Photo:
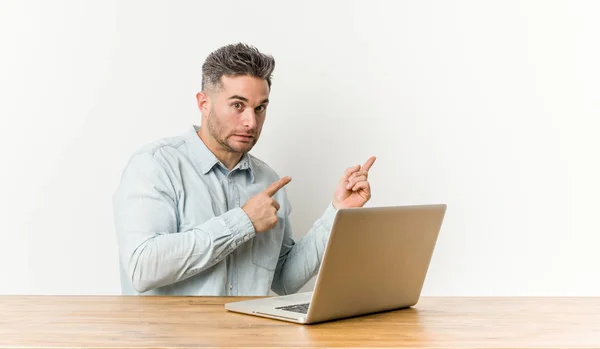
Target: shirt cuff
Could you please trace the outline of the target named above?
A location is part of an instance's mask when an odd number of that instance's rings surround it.
[[[321,222],[325,228],[330,232],[336,215],[338,210],[334,207],[332,202],[330,202],[325,211],[321,217]]]
[[[253,238],[256,233],[253,225],[251,221],[245,212],[240,206],[229,211],[222,215],[224,222],[234,239],[238,244],[244,242],[248,241],[249,239]]]

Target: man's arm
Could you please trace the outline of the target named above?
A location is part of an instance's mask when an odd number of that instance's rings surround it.
[[[272,290],[280,295],[296,293],[317,271],[320,265],[336,213],[339,208],[361,207],[371,198],[371,191],[368,179],[368,172],[376,159],[373,155],[362,166],[358,165],[348,168],[342,176],[334,193],[334,199],[322,215],[313,225],[310,231],[296,244],[293,239],[289,215],[291,208],[289,201],[286,207],[290,208],[285,214],[284,238],[272,285]]]
[[[252,223],[242,208],[236,208],[211,219],[187,231],[178,232],[177,194],[168,176],[160,164],[149,154],[138,154],[133,157],[123,173],[120,184],[113,198],[113,203],[120,258],[123,266],[134,288],[139,292],[143,292],[184,280],[203,271],[221,261],[244,241],[254,237],[255,231]]]
[[[284,230],[284,236],[281,250],[272,285],[272,290],[279,295],[285,295],[295,293],[313,277],[318,271],[325,249],[329,236],[335,215],[337,211],[330,203],[323,215],[315,222],[307,234],[297,242],[294,241],[289,217],[286,215]]]

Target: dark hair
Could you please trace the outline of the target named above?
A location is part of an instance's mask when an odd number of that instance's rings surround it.
[[[222,76],[235,76],[246,75],[263,79],[267,81],[269,88],[271,87],[271,76],[275,66],[275,61],[272,56],[262,53],[255,47],[242,43],[237,43],[224,46],[210,53],[207,58],[202,67],[202,90],[210,86],[216,87],[220,85]]]

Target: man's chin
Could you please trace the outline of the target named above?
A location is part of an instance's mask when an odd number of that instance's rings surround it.
[[[236,142],[236,144],[229,144],[230,148],[236,152],[241,153],[246,153],[250,151],[253,148],[254,144],[249,144],[243,143],[241,144]]]

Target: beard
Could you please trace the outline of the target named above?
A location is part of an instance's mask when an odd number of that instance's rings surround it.
[[[257,142],[258,139],[256,130],[247,131],[243,131],[228,133],[226,129],[220,121],[214,110],[211,110],[207,119],[207,126],[209,133],[213,139],[215,139],[222,148],[228,152],[237,153],[246,153],[250,151]],[[242,144],[241,146],[229,139],[235,134],[248,135],[254,137],[251,144]]]

